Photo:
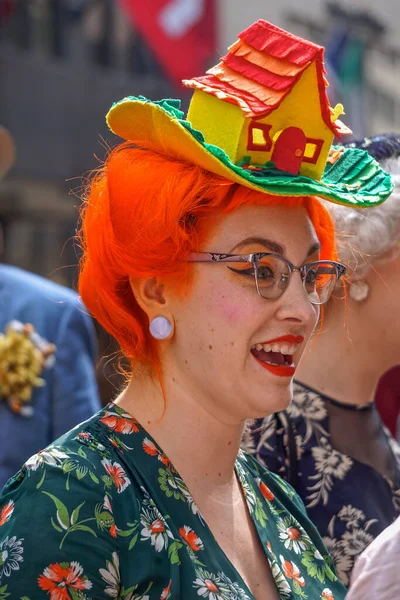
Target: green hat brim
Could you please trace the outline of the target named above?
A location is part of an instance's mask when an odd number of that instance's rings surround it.
[[[124,139],[137,143],[146,142],[173,156],[256,190],[273,195],[292,196],[317,196],[332,202],[356,208],[366,208],[381,204],[391,193],[394,187],[391,178],[365,150],[339,147],[341,151],[334,163],[327,163],[321,180],[317,181],[303,175],[294,175],[278,170],[272,165],[265,165],[254,170],[233,163],[224,150],[206,142],[202,133],[191,126],[180,109],[180,101],[170,99],[158,101],[151,101],[146,98],[129,96],[123,99],[112,106],[107,116],[107,124],[114,133]]]

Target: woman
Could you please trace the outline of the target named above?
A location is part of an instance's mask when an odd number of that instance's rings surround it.
[[[346,267],[336,262],[331,218],[318,200],[309,196],[311,188],[335,201],[365,203],[383,200],[391,191],[390,179],[367,154],[349,149],[323,181],[250,163],[234,164],[221,149],[208,143],[183,117],[174,101],[155,102],[130,96],[112,107],[107,120],[113,131],[129,141],[112,150],[103,168],[93,179],[83,213],[81,236],[84,253],[80,276],[81,297],[102,325],[116,338],[132,365],[132,375],[125,390],[114,402],[29,461],[6,486],[0,499],[0,590],[14,598],[29,595],[30,600],[81,598],[161,599],[254,600],[301,597],[343,600],[345,591],[331,567],[326,550],[293,489],[239,449],[245,419],[281,410],[290,403],[293,374],[319,316],[319,305],[325,302]],[[352,187],[336,176],[346,162],[346,179],[358,173],[360,160],[365,164],[364,180]],[[282,32],[300,50],[309,43]],[[210,123],[215,116],[211,108],[200,115]],[[270,36],[268,23],[260,26]]]
[[[270,469],[280,474],[293,485],[305,504],[309,516],[318,529],[334,560],[339,577],[347,586],[357,556],[400,514],[400,454],[398,445],[384,427],[373,399],[378,380],[387,369],[400,362],[399,342],[400,324],[393,316],[397,311],[400,288],[400,160],[400,144],[397,136],[385,135],[360,142],[394,178],[395,189],[387,202],[367,212],[356,210],[343,210],[341,206],[331,205],[329,209],[336,226],[339,258],[349,266],[348,293],[339,285],[324,313],[323,323],[296,373],[293,403],[284,411],[265,421],[259,420],[254,424],[252,433],[246,436],[245,447]]]

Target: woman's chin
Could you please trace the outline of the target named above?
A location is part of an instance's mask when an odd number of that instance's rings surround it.
[[[251,410],[251,415],[248,415],[248,418],[262,418],[274,413],[287,409],[292,399],[293,390],[292,389],[292,379],[284,389],[282,385],[277,389],[272,389],[272,386],[261,398],[259,393],[257,396],[257,401],[253,398],[249,405],[249,413]]]

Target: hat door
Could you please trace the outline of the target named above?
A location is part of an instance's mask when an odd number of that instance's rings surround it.
[[[271,159],[274,162],[277,169],[294,175],[298,174],[303,160],[306,146],[306,137],[302,129],[295,127],[288,127],[281,132],[275,143],[273,153]]]

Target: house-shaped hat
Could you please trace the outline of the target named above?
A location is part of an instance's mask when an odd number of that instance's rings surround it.
[[[333,140],[351,132],[339,119],[344,110],[341,104],[331,108],[328,98],[323,59],[324,48],[295,36],[263,20],[259,20],[240,34],[218,65],[210,69],[206,75],[183,81],[184,85],[194,90],[186,119],[180,108],[180,102],[176,100],[151,101],[143,97],[128,97],[114,104],[107,115],[107,122],[113,132],[127,140],[138,141],[148,140],[160,150],[244,185],[269,194],[299,196],[316,195],[334,202],[362,207],[377,204],[385,200],[392,190],[391,179],[365,151],[339,146],[332,146]]]
[[[201,130],[207,142],[222,147],[234,163],[262,165],[271,160],[279,170],[295,174],[300,173],[315,179],[321,179],[334,137],[352,132],[337,119],[344,108],[340,105],[332,110],[327,96],[322,47],[297,37],[264,21],[258,21],[239,35],[239,39],[229,50],[218,65],[209,70],[207,75],[184,82],[185,86],[196,89],[187,116],[193,127]]]

